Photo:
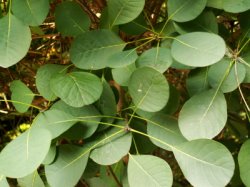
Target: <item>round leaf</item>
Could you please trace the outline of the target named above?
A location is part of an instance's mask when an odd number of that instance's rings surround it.
[[[74,42],[72,44],[70,51],[70,56],[72,61],[78,68],[85,69],[94,69],[92,70],[101,69],[107,67],[109,63],[109,58],[113,55],[122,51],[126,44],[115,34],[111,31],[107,30],[94,30],[96,31],[92,31],[86,32],[82,34],[75,38]]]
[[[174,59],[181,63],[185,65],[197,67],[202,67],[210,65],[215,63],[222,59],[226,51],[226,48],[224,40],[219,36],[215,34],[202,32],[194,32],[182,35],[181,35],[176,38],[175,39],[172,45],[171,52]]]
[[[0,66],[6,68],[11,66],[15,64],[19,61],[25,56],[28,51],[31,41],[31,33],[29,27],[22,24],[16,17],[9,13],[9,14],[0,19],[0,55],[1,57]]]
[[[169,68],[172,63],[172,57],[169,49],[160,47],[156,47],[158,48],[152,48],[143,53],[137,60],[136,63],[137,67],[149,66],[150,67],[154,68],[160,72],[163,73]]]
[[[249,10],[250,8],[250,1],[248,0],[236,0],[238,1],[232,0],[224,0],[223,5],[223,7],[226,12],[237,13],[243,12]]]
[[[12,93],[11,95],[11,99],[13,102],[13,104],[18,112],[22,113],[26,112],[29,108],[31,104],[34,97],[34,95],[33,93],[23,82],[19,80],[16,80],[11,82],[10,89]]]
[[[26,176],[22,178],[18,178],[17,181],[18,181],[18,185],[21,187],[45,187],[45,186],[42,180],[37,171],[36,171],[32,173],[31,174]]]
[[[180,131],[178,125],[177,120],[174,119],[163,114],[156,114],[149,120],[148,121],[147,130],[147,134],[154,138],[150,138],[151,141],[156,145],[162,148],[167,150],[172,151],[172,147],[176,145],[180,144],[187,141],[183,136]],[[159,140],[165,143],[163,144],[158,141],[158,140]],[[155,139],[156,138],[157,138],[157,142]]]
[[[168,83],[166,79],[161,73],[154,69],[149,67],[142,67],[134,71],[130,79],[128,88],[131,96],[135,105],[140,109],[150,112],[155,112],[161,110],[167,103],[169,96],[169,88]]]
[[[61,145],[59,148],[58,156],[55,162],[49,165],[45,165],[45,174],[49,184],[54,187],[64,187],[75,186],[81,177],[86,167],[88,159],[89,153],[88,148],[83,148],[73,145]]]
[[[12,10],[14,15],[26,24],[32,26],[37,26],[42,24],[46,17],[49,11],[50,6],[49,5],[49,1],[47,0],[13,0],[12,5]]]
[[[179,22],[184,22],[189,21],[195,19],[198,15],[202,13],[202,12],[206,6],[207,0],[168,0],[167,4],[168,12],[169,17],[173,20]]]
[[[82,107],[82,106],[91,104],[98,100],[100,97],[103,89],[102,86],[100,79],[96,76],[90,73],[84,72],[71,72],[73,73],[63,74],[59,74],[55,76],[51,79],[50,85],[53,92],[66,103],[71,106],[76,107]]]
[[[90,157],[92,159],[97,163],[101,165],[111,165],[117,162],[124,156],[128,153],[131,145],[132,139],[131,133],[127,133],[125,134],[119,135],[119,136],[103,145],[95,149],[91,152]],[[108,136],[108,134],[106,135],[105,133],[105,136]]]
[[[227,108],[226,101],[224,95],[220,91],[212,90],[205,91],[195,95],[185,103],[179,114],[179,121],[178,119],[180,129],[183,135],[189,140],[197,139],[202,138],[208,138],[210,139],[214,137],[219,134],[224,127],[226,123],[227,119]]]
[[[65,67],[60,65],[52,64],[46,64],[44,65],[38,69],[36,76],[36,85],[37,89],[42,96],[46,99],[50,101],[52,101],[56,99],[57,98],[56,96],[52,91],[50,87],[50,81],[53,76],[58,73],[64,70]]]
[[[249,169],[250,171],[250,140],[247,140],[242,146],[239,153],[238,158],[240,172],[240,176],[243,182],[246,186],[250,186]]]
[[[89,17],[83,10],[78,3],[74,2],[66,1],[56,6],[55,15],[55,21],[57,29],[65,36],[76,36],[83,33],[88,30],[91,22],[90,21]]]
[[[124,86],[128,86],[129,82],[129,80],[132,74],[136,68],[135,64],[133,64],[135,63],[131,64],[127,66],[120,68],[112,69],[112,74],[113,78],[119,85]]]
[[[148,155],[130,155],[129,157],[128,170],[128,179],[130,187],[143,187],[148,186],[153,187],[171,187],[173,182],[173,177],[170,166],[162,159],[154,156]]]
[[[234,161],[230,152],[226,148],[226,147],[219,143],[215,141],[211,140],[199,139],[201,140],[195,140],[181,144],[174,149],[173,150],[175,157],[186,179],[194,186],[206,187],[225,186],[229,182],[233,175],[235,166],[234,165]]]
[[[246,73],[246,70],[244,65],[240,63],[235,62],[237,63],[232,64],[231,59],[223,58],[222,60],[215,64],[211,66],[208,72],[208,80],[211,86],[215,88],[218,88],[216,87],[220,86],[220,90],[224,93],[231,92],[235,90],[243,81],[245,77]]]
[[[135,49],[131,49],[133,50],[130,50],[119,52],[113,55],[109,58],[109,62],[108,67],[115,68],[120,68],[125,67],[129,65],[134,63],[136,60],[138,56]]]
[[[20,178],[28,175],[38,168],[48,153],[51,141],[51,135],[49,131],[45,129],[37,128],[32,128],[27,131],[8,144],[2,151],[0,155],[0,173],[1,173],[8,177],[15,178]]]
[[[115,26],[113,25],[118,25],[122,24],[127,23],[135,19],[142,11],[144,7],[145,1],[146,0],[135,0],[137,1],[131,0],[109,0],[107,4],[110,23],[111,27]]]

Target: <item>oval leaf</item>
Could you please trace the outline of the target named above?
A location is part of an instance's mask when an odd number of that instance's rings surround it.
[[[215,141],[211,140],[199,139],[201,140],[195,140],[181,144],[174,149],[173,150],[175,157],[186,179],[194,186],[200,186],[213,187],[217,186],[220,187],[225,186],[229,182],[233,175],[235,166],[234,165],[234,161],[230,152],[221,144]]]
[[[240,176],[243,182],[246,186],[250,186],[249,169],[250,171],[250,140],[247,140],[242,146],[239,153],[238,158],[240,172]]]
[[[121,86],[128,86],[129,82],[129,80],[132,74],[136,68],[135,64],[134,63],[127,66],[120,68],[112,69],[112,75],[114,80]]]
[[[215,63],[222,59],[226,51],[226,46],[224,40],[219,36],[215,34],[202,32],[194,32],[186,34],[176,37],[172,45],[171,52],[174,59],[183,64],[188,66],[201,67],[207,66]]]
[[[13,14],[27,25],[33,26],[37,26],[42,24],[46,17],[49,11],[50,6],[49,5],[49,1],[47,0],[13,0],[12,4],[12,8]]]
[[[173,177],[171,169],[169,165],[164,160],[154,156],[148,155],[130,155],[129,157],[128,170],[128,179],[130,187],[143,187],[147,186],[154,187],[152,186],[163,187],[171,187],[173,182]]]
[[[215,64],[210,67],[208,73],[208,80],[211,86],[215,88],[218,88],[219,85],[221,91],[224,93],[231,92],[238,88],[239,84],[241,84],[242,83],[244,79],[246,74],[246,70],[244,65],[240,63],[235,62],[234,64],[231,59],[223,58],[222,60]]]
[[[108,67],[115,68],[120,68],[125,67],[129,65],[134,63],[136,60],[138,56],[135,49],[131,49],[133,50],[128,50],[120,52],[117,53],[113,55],[109,58],[109,62]]]
[[[85,69],[94,69],[92,70],[101,69],[107,67],[109,63],[109,58],[113,55],[122,51],[126,44],[115,34],[111,31],[107,30],[94,30],[96,31],[92,31],[86,32],[80,35],[76,38],[72,44],[70,51],[70,56],[72,61],[78,68]]]
[[[147,134],[155,138],[150,138],[151,141],[156,145],[162,148],[167,150],[172,151],[172,147],[187,141],[183,136],[180,131],[178,125],[177,120],[174,119],[166,115],[162,114],[156,114],[149,120],[147,120],[148,123],[147,128]],[[164,144],[160,143],[160,141],[164,142]],[[157,140],[157,141],[155,140],[156,138]]]
[[[179,22],[184,22],[189,21],[194,19],[203,11],[206,6],[207,0],[168,0],[167,4],[168,12],[169,17],[173,20]]]
[[[91,104],[98,100],[100,98],[103,88],[101,82],[99,78],[93,74],[85,72],[71,72],[73,73],[63,74],[59,74],[55,76],[51,79],[50,85],[53,92],[66,103],[71,106],[76,107],[82,107],[82,106]]]
[[[119,136],[103,145],[95,149],[91,152],[90,157],[92,159],[97,163],[101,165],[111,165],[117,162],[124,156],[128,153],[131,145],[132,139],[131,133],[127,133],[125,134],[119,135]],[[108,134],[106,135],[105,133],[105,136],[108,136]]]
[[[17,180],[20,187],[45,187],[45,186],[42,180],[37,171],[36,171],[32,173],[31,174],[26,176],[22,178],[18,178]]]
[[[65,67],[61,65],[51,64],[46,64],[44,65],[38,69],[36,76],[36,85],[37,89],[42,96],[46,99],[50,101],[52,101],[56,99],[57,98],[55,94],[52,91],[50,87],[50,81],[53,76],[58,73],[64,70]]]
[[[0,55],[1,57],[0,66],[6,68],[11,66],[15,64],[19,61],[25,56],[28,51],[31,41],[31,33],[29,27],[22,24],[16,17],[9,13],[9,14],[0,19]]]
[[[135,105],[140,109],[150,112],[155,112],[161,110],[167,103],[169,96],[169,88],[168,83],[166,79],[161,73],[154,69],[149,67],[142,67],[134,71],[130,79],[128,88],[131,96]]]
[[[57,29],[65,36],[76,36],[83,33],[88,30],[89,27],[91,22],[89,16],[86,14],[78,3],[66,1],[56,6],[55,15],[55,21]]]
[[[49,184],[54,187],[64,187],[75,186],[81,177],[86,167],[88,159],[89,153],[88,148],[84,148],[73,145],[61,145],[59,148],[58,156],[56,160],[53,164],[47,165],[45,167],[45,173]]]
[[[0,155],[0,173],[1,173],[8,177],[15,178],[20,178],[26,176],[30,174],[37,169],[44,159],[48,153],[51,141],[51,135],[49,131],[45,129],[37,128],[32,128],[27,131],[8,144],[2,151]]]
[[[189,140],[204,138],[212,139],[214,137],[219,134],[224,127],[226,123],[227,119],[227,107],[225,98],[223,93],[214,89],[202,92],[194,96],[186,102],[180,112],[179,119],[178,121],[180,129],[183,135]]]
[[[172,57],[169,49],[160,47],[156,47],[158,48],[152,48],[143,53],[137,60],[136,62],[136,66],[139,67],[148,66],[154,68],[160,72],[163,73],[169,68],[172,63]]]
[[[232,0],[224,0],[223,4],[223,8],[226,12],[237,13],[243,12],[249,10],[250,8],[250,1],[248,0],[236,0],[238,1]]]
[[[145,1],[146,0],[109,0],[107,4],[108,9],[108,13],[110,22],[110,27],[113,27],[114,25],[118,25],[127,23],[135,19],[142,11],[144,7]]]
[[[22,113],[26,112],[29,108],[33,100],[34,96],[33,92],[22,82],[19,80],[14,80],[16,81],[12,81],[10,85],[10,89],[12,93],[11,95],[11,99],[13,102],[13,104],[18,112]]]

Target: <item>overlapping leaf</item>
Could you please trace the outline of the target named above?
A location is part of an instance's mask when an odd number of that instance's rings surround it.
[[[240,172],[240,176],[243,182],[246,186],[250,186],[249,169],[250,171],[250,140],[246,140],[248,141],[245,141],[240,150],[238,157],[239,166]]]
[[[45,186],[42,180],[37,171],[36,171],[32,173],[31,174],[26,176],[22,178],[18,178],[17,181],[18,181],[18,185],[21,187],[45,187]]]

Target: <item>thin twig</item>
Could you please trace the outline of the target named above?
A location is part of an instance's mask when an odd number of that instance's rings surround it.
[[[113,171],[112,167],[111,166],[107,166],[107,167],[115,181],[118,186],[118,187],[122,187],[122,185],[117,178],[114,172]]]

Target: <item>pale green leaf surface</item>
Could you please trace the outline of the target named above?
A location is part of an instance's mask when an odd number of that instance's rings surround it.
[[[150,112],[155,112],[161,110],[167,103],[169,96],[169,88],[168,83],[165,77],[158,71],[152,68],[148,67],[142,67],[134,71],[130,79],[128,88],[131,96],[135,105],[140,109]]]
[[[249,10],[250,8],[250,1],[248,0],[224,0],[223,4],[223,8],[226,12],[237,13],[243,12]]]
[[[225,146],[213,140],[199,139],[200,140],[195,140],[188,142],[182,144],[173,149],[174,154],[177,161],[185,177],[193,186],[200,187],[222,187],[226,186],[229,182],[233,175],[235,166],[234,165],[234,161],[232,156]]]
[[[115,68],[122,68],[134,63],[136,60],[138,56],[135,49],[131,49],[133,50],[128,50],[116,53],[117,54],[112,55],[109,59],[108,67]]]
[[[18,178],[17,181],[19,186],[22,187],[45,187],[45,186],[42,180],[37,171],[34,172],[22,178]]]
[[[49,0],[13,0],[12,3],[12,10],[14,15],[27,25],[33,26],[37,26],[42,24],[46,17],[49,11],[50,6],[49,5]]]
[[[109,58],[113,55],[122,51],[126,44],[114,33],[112,31],[102,29],[104,30],[101,30],[89,31],[82,34],[77,37],[76,38],[72,44],[70,51],[70,56],[72,61],[78,68],[85,69],[94,69],[92,70],[101,69],[107,67],[109,63]]]
[[[8,177],[15,178],[20,178],[28,175],[38,168],[48,153],[51,141],[51,135],[49,131],[45,129],[37,128],[31,128],[11,142],[4,148],[0,154],[0,173]]]
[[[168,14],[171,19],[178,22],[184,22],[189,21],[194,19],[200,14],[201,14],[205,7],[207,2],[207,0],[168,0],[167,3]]]
[[[219,134],[224,127],[226,123],[227,119],[227,106],[225,98],[223,94],[219,91],[212,89],[211,90],[205,91],[197,94],[192,97],[185,103],[180,112],[178,121],[180,130],[186,139],[190,140],[205,138],[211,139]]]
[[[31,34],[30,30],[28,26],[23,25],[23,23],[16,18],[16,17],[9,13],[7,15],[0,19],[0,58],[1,56],[0,66],[6,68],[11,66],[15,64],[23,58],[26,54],[27,53],[30,46],[31,40]]]
[[[208,73],[208,81],[211,86],[215,88],[219,88],[217,87],[220,86],[220,90],[224,93],[231,92],[238,88],[239,84],[241,84],[243,81],[245,77],[246,73],[246,69],[244,65],[240,63],[237,63],[231,64],[232,62],[231,63],[232,60],[227,58],[223,58],[222,60],[215,64],[210,67]]]
[[[136,68],[135,64],[130,64],[130,65],[120,68],[118,68],[112,69],[112,74],[113,78],[119,85],[124,86],[128,86],[129,82],[129,80],[132,74],[135,70]]]
[[[109,142],[108,142],[102,146],[98,147],[91,152],[90,157],[92,159],[97,163],[101,165],[111,165],[119,161],[124,156],[128,153],[131,145],[132,140],[132,136],[131,133],[125,133],[127,134],[123,134]]]
[[[127,23],[135,19],[142,11],[144,7],[145,1],[146,0],[109,0],[107,4],[108,9],[108,13],[109,17],[110,27],[113,27],[114,25],[118,25]]]
[[[60,33],[61,32],[63,36],[76,36],[85,32],[89,29],[91,23],[90,20],[89,16],[86,14],[78,3],[69,1],[66,1],[56,6],[55,15],[55,21],[56,27]]]
[[[56,144],[54,143],[52,143],[48,152],[45,158],[42,163],[43,165],[50,164],[53,162],[56,156],[57,150]]]
[[[54,163],[45,166],[45,174],[49,184],[54,187],[71,187],[75,186],[81,177],[84,171],[88,161],[89,153],[90,152],[87,152],[88,147],[84,148],[73,145],[60,145],[59,150],[57,158]]]
[[[215,63],[222,59],[225,54],[226,50],[226,46],[224,40],[219,36],[215,34],[203,32],[191,32],[193,33],[189,33],[176,37],[172,45],[171,52],[174,59],[181,63],[185,65],[197,67],[202,67],[210,65]]]
[[[59,110],[55,109],[51,109],[41,113],[36,117],[33,123],[34,128],[41,128],[49,130],[51,134],[53,139],[57,137],[66,131],[71,127],[77,122],[76,118],[69,114]]]
[[[250,140],[246,140],[248,141],[245,141],[241,148],[239,153],[238,155],[238,159],[240,172],[240,176],[243,182],[246,186],[250,186],[250,179],[249,175],[250,167]]]
[[[157,48],[152,48],[146,51],[137,59],[136,64],[137,67],[141,67],[148,66],[153,68],[157,70],[162,73],[163,73],[169,68],[172,63],[172,57],[169,49],[160,47],[155,47]]]
[[[147,134],[155,138],[150,138],[153,143],[158,146],[169,151],[172,151],[172,147],[187,141],[183,136],[180,131],[178,125],[177,120],[166,115],[162,114],[155,114],[151,119],[147,120],[148,124],[147,125]],[[163,142],[164,142],[168,144],[168,145],[160,143]],[[154,139],[156,138],[157,140]]]
[[[22,113],[26,112],[29,108],[31,104],[34,97],[34,95],[33,93],[22,81],[18,80],[13,80],[10,85],[10,89],[12,93],[11,95],[11,99],[13,102],[13,104],[18,112]]]
[[[38,69],[36,76],[36,85],[37,89],[42,96],[46,99],[50,101],[52,101],[56,99],[57,98],[55,94],[52,91],[50,87],[50,81],[53,76],[55,76],[55,74],[59,73],[64,70],[65,67],[61,65],[53,64],[46,64],[42,66]]]
[[[93,74],[85,72],[71,72],[73,73],[63,74],[58,74],[51,79],[50,84],[52,91],[67,104],[74,107],[81,107],[85,105],[88,105],[93,103],[99,99],[103,90],[102,86],[101,81],[98,77]]]
[[[7,180],[5,176],[1,175],[0,176],[0,186],[3,187],[9,187],[8,181]]]
[[[143,187],[147,186],[154,187],[171,187],[173,182],[173,177],[171,169],[167,162],[166,162],[162,159],[155,156],[147,155],[130,155],[129,157],[128,170],[128,180],[130,187]]]

